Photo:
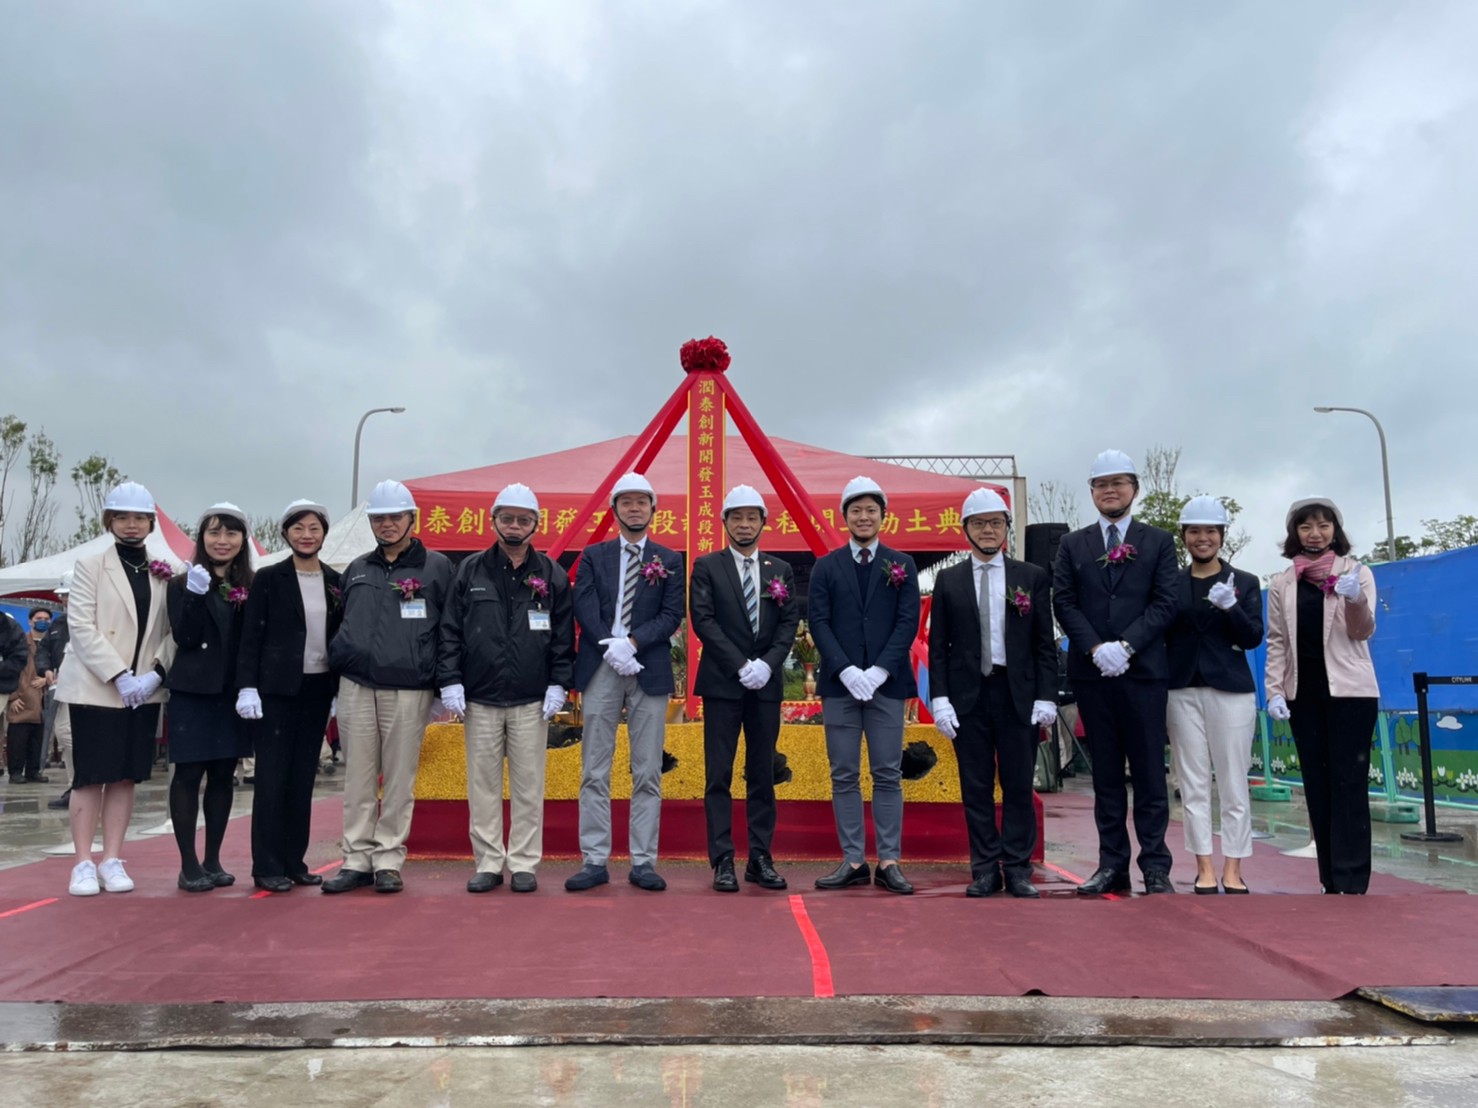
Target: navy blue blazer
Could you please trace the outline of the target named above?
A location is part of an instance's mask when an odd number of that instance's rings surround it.
[[[1247,652],[1255,649],[1263,642],[1264,630],[1260,581],[1252,573],[1235,569],[1222,560],[1217,580],[1225,580],[1228,569],[1233,573],[1233,583],[1239,594],[1233,607],[1224,611],[1203,600],[1195,602],[1190,567],[1180,573],[1177,580],[1177,611],[1166,636],[1170,670],[1170,689],[1184,688],[1190,685],[1198,669],[1206,686],[1226,692],[1243,693],[1256,692]],[[1193,606],[1198,603],[1204,609],[1202,626],[1197,625]]]
[[[822,697],[850,696],[838,675],[851,665],[865,671],[875,664],[888,671],[890,677],[876,692],[889,698],[906,699],[918,695],[910,659],[910,648],[919,628],[920,594],[916,564],[910,556],[877,543],[865,576],[866,590],[860,588],[850,543],[819,558],[813,569],[808,590],[809,630],[821,656],[817,690]],[[885,580],[889,561],[904,566],[905,579],[897,588]]]
[[[1122,540],[1136,549],[1135,557],[1120,567],[1117,582],[1111,585],[1108,567],[1101,560],[1105,554],[1104,537],[1096,518],[1093,523],[1062,538],[1053,574],[1054,614],[1069,639],[1068,676],[1073,682],[1100,679],[1102,675],[1090,656],[1094,648],[1104,642],[1125,640],[1134,651],[1126,677],[1162,681],[1169,679],[1169,662],[1163,636],[1175,614],[1177,565],[1173,535],[1133,519]]]
[[[642,581],[637,586],[629,635],[637,644],[636,660],[644,667],[638,675],[638,686],[648,695],[672,695],[675,690],[670,640],[685,616],[685,576],[680,555],[648,538],[641,557],[645,565],[656,558],[667,571],[666,579],[654,582]],[[574,689],[584,691],[603,660],[606,647],[599,641],[610,637],[620,593],[620,547],[625,541],[618,537],[585,549],[576,568],[573,592],[575,617],[580,629],[574,672]]]

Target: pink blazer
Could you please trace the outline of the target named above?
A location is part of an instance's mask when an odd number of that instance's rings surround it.
[[[1358,566],[1361,592],[1357,601],[1348,601],[1332,595],[1324,599],[1323,640],[1330,694],[1336,697],[1375,697],[1380,694],[1367,642],[1375,632],[1376,591],[1371,570],[1351,557],[1336,557],[1331,571],[1339,576]],[[1296,699],[1298,688],[1297,653],[1297,578],[1293,566],[1275,577],[1268,587],[1268,619],[1265,682],[1267,698],[1281,694],[1288,702]]]

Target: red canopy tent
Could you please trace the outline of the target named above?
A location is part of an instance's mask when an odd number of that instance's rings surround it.
[[[632,445],[636,436],[626,436],[558,452],[467,470],[412,479],[406,482],[418,501],[418,535],[429,548],[460,552],[481,549],[494,540],[488,511],[498,490],[515,481],[530,485],[540,500],[542,521],[534,544],[545,549],[564,536],[593,490]],[[774,437],[769,440],[830,523],[841,529],[838,500],[845,482],[860,474],[875,478],[888,494],[889,514],[881,541],[903,551],[941,553],[966,548],[958,513],[965,496],[982,482],[885,463]],[[650,533],[659,542],[682,551],[687,541],[688,444],[686,436],[672,435],[645,473],[658,492],[658,507]],[[763,546],[777,552],[807,552],[809,548],[741,435],[727,435],[725,445],[725,467],[714,483],[717,498],[735,484],[751,484],[763,494],[771,510]],[[599,515],[568,542],[568,549],[581,550],[602,519]],[[1008,501],[1011,489],[990,483]]]

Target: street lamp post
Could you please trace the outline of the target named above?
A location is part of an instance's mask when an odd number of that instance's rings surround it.
[[[1388,559],[1392,561],[1399,559],[1395,541],[1386,438],[1381,424],[1374,414],[1366,410],[1354,407],[1332,406],[1317,406],[1313,409],[1318,413],[1349,412],[1365,415],[1375,426],[1379,437],[1386,517]]]
[[[405,412],[405,407],[381,407],[368,410],[361,416],[355,433],[353,455],[353,474],[351,500],[351,512],[359,506],[358,490],[360,467],[360,444],[362,431],[365,423],[371,415],[382,412],[388,412],[397,414]]]

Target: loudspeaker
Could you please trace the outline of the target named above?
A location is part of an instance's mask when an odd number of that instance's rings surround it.
[[[1061,540],[1070,530],[1069,525],[1062,523],[1036,523],[1027,525],[1025,537],[1025,560],[1042,568],[1050,575],[1053,570],[1053,566]]]

